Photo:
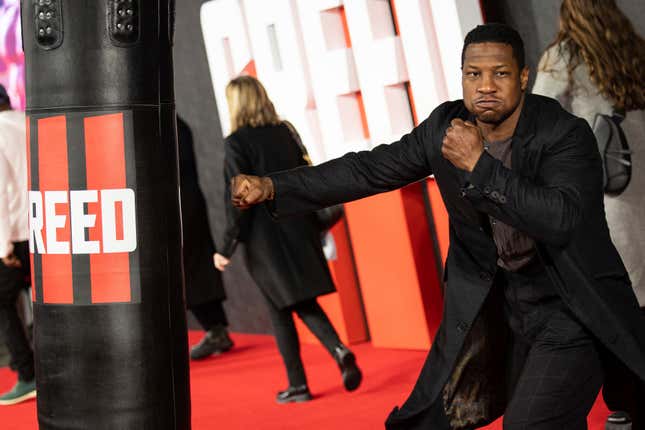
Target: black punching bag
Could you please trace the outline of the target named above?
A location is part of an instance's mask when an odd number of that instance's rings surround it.
[[[34,309],[38,419],[41,430],[141,430],[190,429],[190,411],[186,328],[182,281],[181,241],[176,136],[172,70],[173,0],[22,0],[22,33],[26,67],[30,239]]]

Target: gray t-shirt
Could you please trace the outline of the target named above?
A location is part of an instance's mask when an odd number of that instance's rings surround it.
[[[498,251],[498,266],[506,270],[515,272],[531,263],[536,256],[535,241],[524,233],[489,216],[494,241]],[[501,161],[505,167],[511,169],[512,139],[510,138],[503,141],[493,142],[485,142],[485,148],[491,156]]]

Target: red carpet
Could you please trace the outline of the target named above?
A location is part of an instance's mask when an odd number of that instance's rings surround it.
[[[366,377],[364,383],[357,392],[348,394],[343,391],[337,367],[320,345],[303,345],[303,357],[315,401],[303,404],[279,405],[274,403],[275,392],[286,385],[284,371],[272,337],[253,335],[235,335],[236,348],[227,354],[192,364],[191,373],[193,416],[193,430],[223,429],[232,430],[252,429],[257,430],[323,430],[374,430],[383,428],[383,421],[393,406],[404,401],[412,386],[425,358],[425,352],[376,349],[366,343],[354,347]],[[31,401],[25,404],[0,408],[0,429],[5,430],[25,430],[37,428],[35,402]],[[607,413],[605,406],[599,400],[589,419],[590,430],[602,430]],[[15,376],[7,369],[0,369],[0,391],[6,391],[15,381]],[[191,333],[191,343],[198,342],[201,333]],[[487,430],[501,430],[501,423],[487,427]]]

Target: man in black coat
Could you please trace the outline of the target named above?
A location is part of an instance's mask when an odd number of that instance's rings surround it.
[[[635,429],[643,429],[645,365],[645,325],[624,266],[611,241],[604,215],[601,162],[594,135],[585,121],[566,112],[554,99],[526,94],[529,71],[525,66],[522,40],[515,30],[500,24],[480,25],[467,35],[462,54],[462,82],[464,99],[442,104],[426,120],[399,141],[359,153],[352,153],[313,168],[302,168],[265,177],[239,176],[232,183],[233,202],[241,208],[267,200],[269,209],[277,216],[304,212],[389,191],[434,174],[450,217],[450,247],[445,269],[447,277],[443,320],[414,390],[401,409],[395,408],[386,422],[387,429],[471,429],[487,424],[504,413],[504,429],[586,429],[586,417],[604,381],[604,397],[611,409],[627,408],[633,415]]]

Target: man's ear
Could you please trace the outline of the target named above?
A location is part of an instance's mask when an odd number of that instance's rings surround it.
[[[520,76],[521,85],[521,89],[522,91],[526,91],[528,84],[529,79],[530,71],[528,66],[525,66],[522,70]]]

